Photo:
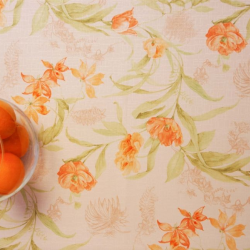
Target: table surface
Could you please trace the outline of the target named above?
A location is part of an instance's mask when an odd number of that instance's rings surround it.
[[[14,103],[29,116],[38,134],[40,145],[39,161],[32,179],[24,189],[13,197],[0,203],[0,249],[43,249],[138,250],[231,249],[249,250],[250,224],[249,161],[250,118],[249,114],[250,96],[250,47],[247,43],[250,37],[250,5],[248,0],[153,0],[115,1],[101,0],[71,1],[51,0],[0,0],[0,96]]]

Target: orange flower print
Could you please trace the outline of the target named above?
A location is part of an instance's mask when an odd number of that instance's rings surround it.
[[[138,22],[133,16],[133,9],[118,15],[117,15],[112,18],[112,24],[111,28],[118,33],[126,35],[126,34],[137,35],[136,31],[133,30],[133,29],[138,23]]]
[[[228,219],[228,215],[220,210],[219,209],[220,213],[218,220],[217,220],[213,218],[209,218],[211,225],[220,230],[220,232],[225,234],[226,239],[226,243],[229,249],[232,250],[237,250],[236,243],[233,237],[239,237],[245,234],[242,232],[245,228],[245,226],[241,224],[234,226],[236,221],[236,214],[234,214],[229,218]]]
[[[82,162],[78,161],[79,162],[69,162],[61,166],[61,167],[58,173],[58,181],[61,186],[66,189],[70,189],[73,193],[79,193],[83,191],[84,190],[90,190],[95,186],[97,182],[96,180],[89,171],[89,170]]]
[[[152,250],[163,250],[163,248],[158,245],[154,244],[152,245],[148,245],[149,249]],[[187,250],[187,249],[181,246],[177,246],[177,247],[172,248],[169,250]]]
[[[183,138],[181,130],[178,124],[171,118],[162,118],[152,117],[147,123],[146,128],[147,126],[147,130],[150,134],[150,135],[153,139],[157,139],[158,138],[162,145],[169,146],[174,142],[175,142],[175,146],[180,146],[183,142]]]
[[[134,134],[129,134],[120,142],[119,147],[119,152],[116,154],[115,163],[120,170],[123,171],[123,175],[128,175],[132,172],[137,173],[140,169],[140,164],[136,158],[137,155],[144,141],[142,137],[139,133],[132,133]]]
[[[46,115],[50,112],[48,111],[46,106],[43,105],[50,100],[45,97],[32,97],[34,98],[30,101],[25,100],[23,97],[19,96],[12,97],[12,99],[17,103],[21,105],[25,105],[26,107],[25,114],[30,118],[32,118],[38,125],[38,114],[36,113],[39,113],[43,115]]]
[[[168,45],[163,39],[159,38],[151,38],[145,41],[143,46],[144,50],[146,50],[147,53],[150,58],[158,58],[163,56],[165,51],[168,46]]]
[[[148,245],[149,249],[152,250],[163,250],[163,248],[158,245],[154,244],[152,245]]]
[[[242,49],[246,47],[247,43],[243,36],[242,36],[237,28],[231,23],[220,23],[215,25],[209,29],[207,34],[206,35],[207,39],[206,43],[209,48],[213,51],[217,51],[222,55],[228,55],[235,51],[239,53]]]
[[[93,87],[93,86],[97,86],[103,83],[102,80],[104,76],[105,75],[101,73],[95,74],[96,68],[96,64],[93,64],[89,69],[87,66],[82,60],[81,63],[79,70],[72,68],[71,71],[74,76],[78,78],[85,83],[85,89],[88,96],[88,97],[93,98],[95,98],[95,91]]]
[[[170,224],[166,223],[161,223],[158,221],[157,221],[159,228],[164,231],[167,231],[167,233],[163,235],[162,240],[161,239],[160,243],[170,243],[171,248],[174,249],[180,245],[189,248],[190,244],[189,238],[188,237],[194,236],[194,234],[190,229],[186,228],[186,223],[180,222],[182,223],[178,226],[176,226],[172,227]]]
[[[7,20],[5,16],[2,12],[7,2],[7,0],[0,0],[0,27],[5,27]]]
[[[190,213],[185,210],[183,210],[179,208],[179,210],[183,216],[187,217],[182,220],[181,223],[185,223],[189,229],[193,231],[195,234],[195,229],[203,230],[203,227],[201,223],[199,222],[206,220],[207,218],[206,216],[202,214],[204,207],[202,207],[200,208],[194,212],[192,216],[191,217],[191,213]]]
[[[24,94],[28,95],[29,94],[33,94],[34,97],[38,97],[42,95],[43,95],[49,98],[51,97],[51,91],[50,87],[52,87],[56,86],[56,85],[54,81],[50,79],[49,72],[45,72],[41,78],[37,78],[37,79],[30,75],[25,75],[21,73],[21,74],[23,81],[30,84],[28,87],[26,87]]]
[[[48,68],[48,69],[44,72],[49,74],[49,78],[55,82],[57,85],[57,80],[64,80],[64,76],[63,76],[62,72],[69,70],[69,67],[65,66],[64,63],[66,59],[67,58],[64,58],[58,62],[55,67],[51,64],[49,62],[41,60],[43,61],[41,62],[45,65],[44,66]]]

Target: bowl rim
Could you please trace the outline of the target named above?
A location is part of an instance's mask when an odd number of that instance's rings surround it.
[[[29,173],[17,189],[16,189],[11,193],[7,195],[0,195],[0,202],[5,200],[11,197],[20,191],[30,180],[33,175],[35,170],[37,166],[39,156],[39,152],[40,150],[38,137],[36,132],[32,123],[26,114],[16,105],[7,100],[4,99],[0,97],[0,100],[4,102],[5,102],[11,106],[19,113],[20,113],[27,123],[33,136],[34,140],[34,156],[35,154],[33,165]],[[0,137],[0,146],[2,149],[2,140]],[[1,165],[1,160],[3,159],[0,159],[0,163]]]

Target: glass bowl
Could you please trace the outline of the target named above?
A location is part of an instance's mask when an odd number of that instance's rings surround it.
[[[37,164],[39,155],[39,144],[38,140],[37,135],[31,122],[24,112],[21,110],[15,105],[7,101],[0,98],[0,100],[7,103],[14,109],[16,116],[16,122],[24,126],[26,129],[29,135],[29,139],[30,141],[28,150],[24,156],[21,159],[24,165],[25,169],[25,175],[23,180],[19,187],[11,193],[7,195],[0,195],[0,202],[8,198],[9,198],[21,190],[28,182],[31,178],[33,174]],[[0,137],[0,147],[2,147],[2,142]],[[0,160],[0,165],[1,163],[1,158]]]

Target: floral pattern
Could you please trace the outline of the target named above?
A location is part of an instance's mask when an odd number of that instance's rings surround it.
[[[162,118],[152,117],[147,123],[147,129],[153,139],[157,139],[158,138],[162,145],[169,146],[174,142],[176,146],[180,146],[183,142],[183,138],[181,130],[179,126],[173,119],[169,118]]]
[[[236,249],[236,243],[234,237],[240,237],[245,234],[242,232],[245,228],[245,226],[241,224],[234,226],[236,222],[236,214],[232,215],[229,219],[227,215],[227,214],[220,211],[219,219],[217,220],[213,218],[211,218],[209,219],[212,226],[218,229],[219,229],[222,234],[225,234],[226,242],[227,245],[230,250]]]
[[[72,68],[71,71],[74,76],[78,78],[85,83],[85,87],[88,97],[92,98],[96,97],[95,95],[95,91],[93,87],[93,86],[97,86],[103,83],[102,80],[102,79],[104,76],[105,75],[101,73],[95,74],[96,68],[96,64],[94,64],[88,69],[86,64],[82,61],[81,60],[81,64],[79,70],[75,69]]]
[[[112,18],[112,25],[111,27],[112,29],[120,34],[128,35],[129,34],[133,35],[137,35],[136,31],[133,30],[133,29],[138,23],[138,22],[133,16],[133,9],[118,15],[117,15]]]
[[[146,40],[143,45],[144,51],[145,49],[149,57],[154,58],[158,58],[163,56],[164,52],[168,45],[167,44],[163,39],[159,38],[151,38],[147,40]]]
[[[135,173],[138,173],[140,169],[140,164],[136,157],[143,143],[143,139],[141,135],[138,133],[133,133],[132,135],[128,134],[125,139],[121,141],[119,147],[119,151],[116,155],[115,162],[118,168],[122,171],[123,171],[123,175],[129,175],[131,171]]]
[[[40,96],[36,98],[34,97],[33,96],[31,102],[29,99],[28,101],[23,98],[24,97],[18,96],[14,96],[16,97],[12,97],[12,98],[16,103],[21,105],[25,105],[26,107],[24,111],[26,115],[30,118],[34,120],[35,123],[38,123],[38,114],[36,113],[39,113],[43,115],[46,115],[50,112],[44,104],[48,102],[50,100],[45,97],[42,97]]]
[[[206,34],[207,40],[207,45],[210,49],[214,51],[218,51],[221,55],[225,55],[226,56],[230,54],[234,51],[239,52],[246,47],[247,43],[242,35],[240,34],[238,29],[231,23],[219,23],[209,29],[208,33]]]
[[[81,162],[70,162],[65,164],[60,168],[60,169],[58,173],[58,181],[60,185],[64,188],[68,188],[74,193],[79,193],[83,191],[84,190],[90,190],[96,185],[96,181],[95,179],[89,171],[89,169]]]
[[[248,110],[250,91],[249,45],[250,33],[250,6],[247,1],[169,0],[108,1],[104,0],[78,1],[56,1],[0,0],[0,35],[3,42],[1,58],[0,87],[1,98],[11,101],[21,108],[31,120],[37,133],[40,146],[39,162],[31,180],[18,194],[0,203],[0,249],[84,249],[142,249],[161,250],[214,249],[249,250],[249,204],[250,124]]]

